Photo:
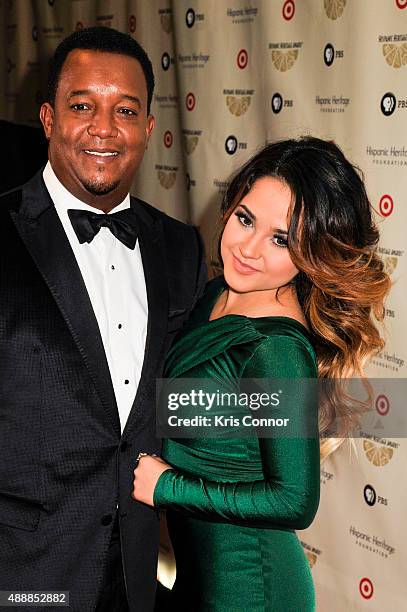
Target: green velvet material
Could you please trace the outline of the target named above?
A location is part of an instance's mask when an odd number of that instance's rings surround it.
[[[304,430],[304,438],[164,439],[163,458],[176,469],[163,472],[154,491],[154,504],[167,510],[167,519],[177,561],[177,579],[172,593],[174,610],[192,610],[200,612],[280,612],[306,612],[315,610],[314,588],[308,562],[294,530],[306,528],[314,517],[319,501],[319,441]],[[249,378],[317,378],[315,354],[306,329],[293,319],[282,317],[249,318],[232,314],[209,322],[209,315],[217,298],[224,289],[223,276],[209,283],[205,294],[168,355],[165,377],[234,379]],[[305,401],[301,396],[301,385],[293,385],[290,408],[295,419],[305,411],[312,411],[316,422],[317,402]]]

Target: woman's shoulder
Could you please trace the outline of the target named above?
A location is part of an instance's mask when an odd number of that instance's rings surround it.
[[[251,323],[261,335],[257,342],[251,358],[252,365],[257,367],[263,363],[273,363],[280,371],[285,369],[288,371],[305,369],[309,373],[317,369],[317,358],[312,342],[312,337],[304,325],[295,319],[288,317],[261,317],[263,318],[250,319]]]

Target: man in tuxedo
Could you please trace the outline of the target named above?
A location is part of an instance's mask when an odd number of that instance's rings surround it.
[[[40,116],[49,145],[48,165],[24,186],[0,197],[0,291],[1,295],[0,326],[0,590],[69,591],[71,612],[118,612],[124,610],[147,612],[153,609],[158,545],[158,518],[155,510],[132,499],[133,472],[139,452],[160,453],[160,444],[155,435],[155,379],[162,374],[164,355],[202,290],[206,274],[198,232],[128,194],[155,123],[150,111],[154,80],[151,62],[142,48],[131,37],[111,29],[97,27],[76,32],[60,43],[52,60],[47,101],[41,108]]]

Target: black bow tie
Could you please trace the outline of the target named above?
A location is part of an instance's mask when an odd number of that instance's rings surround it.
[[[126,246],[130,249],[134,249],[136,243],[137,237],[136,216],[132,210],[129,208],[118,212],[110,214],[99,214],[84,210],[69,209],[68,213],[71,223],[80,243],[86,242],[90,243],[99,231],[101,227],[108,227],[112,234]]]

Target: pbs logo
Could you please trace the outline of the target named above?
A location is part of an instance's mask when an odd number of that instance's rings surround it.
[[[235,154],[238,147],[238,143],[237,138],[233,135],[229,135],[231,136],[228,136],[225,142],[225,148],[227,155],[231,155]]]
[[[396,97],[393,93],[389,92],[388,92],[383,95],[383,96],[380,103],[381,112],[386,116],[391,116],[394,112],[396,109],[397,101]]]

